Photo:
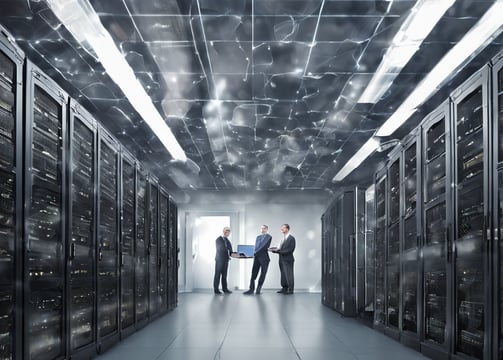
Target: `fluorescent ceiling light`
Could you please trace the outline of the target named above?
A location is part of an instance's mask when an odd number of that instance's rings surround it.
[[[456,45],[444,56],[424,79],[420,83],[393,114],[381,127],[375,135],[382,137],[390,136],[397,129],[414,113],[416,109],[430,97],[450,75],[457,72],[460,67],[465,65],[470,60],[474,57],[491,41],[503,31],[503,15],[503,0],[498,0]]]
[[[155,107],[131,68],[107,31],[102,25],[98,16],[87,0],[46,0],[53,12],[78,41],[87,49],[91,49],[103,66],[110,77],[121,89],[131,104],[150,127],[175,160],[187,161],[187,157],[170,129]]]
[[[391,45],[387,50],[376,72],[358,101],[360,103],[376,103],[388,89],[395,79],[417,50],[446,11],[451,7],[455,0],[419,0],[413,8],[394,38]]]
[[[395,112],[379,129],[374,136],[383,137],[387,137],[394,133],[415,111],[417,107],[427,100],[450,75],[457,73],[457,71],[480,52],[486,46],[503,31],[503,0],[497,0],[486,12],[482,18],[470,30],[439,62],[433,69],[421,82],[400,106]],[[332,181],[341,181],[364,161],[369,156],[373,153],[368,149],[362,150],[366,147],[369,147],[369,142],[375,137],[371,137],[367,142],[346,164],[336,175]],[[363,159],[362,154],[366,156]]]
[[[332,181],[341,181],[350,173],[356,168],[369,156],[375,151],[379,148],[379,140],[372,136],[353,156],[335,176]]]

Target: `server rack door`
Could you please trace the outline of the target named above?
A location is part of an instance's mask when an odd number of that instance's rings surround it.
[[[386,302],[385,294],[386,276],[386,221],[386,195],[387,179],[385,174],[381,177],[377,177],[375,192],[376,210],[375,246],[375,301],[374,324],[377,326],[384,326],[386,322],[386,310],[385,306]]]
[[[388,172],[389,185],[388,192],[388,233],[386,251],[386,323],[391,329],[399,330],[400,314],[400,291],[401,287],[400,270],[400,202],[401,156],[398,156],[396,159],[391,161]]]
[[[96,181],[96,162],[97,144],[96,139],[97,133],[95,120],[76,103],[72,101],[70,107],[70,113],[69,132],[71,140],[69,146],[69,162],[70,166],[69,179],[71,191],[69,192],[68,231],[69,235],[67,245],[67,296],[68,302],[67,322],[69,330],[69,348],[71,356],[79,351],[95,352],[96,329],[96,279],[95,268],[96,264],[95,249],[95,228],[96,202],[94,189]]]
[[[21,246],[22,208],[22,126],[23,122],[22,113],[22,88],[23,84],[22,67],[24,55],[20,50],[10,44],[0,27],[0,168],[0,270],[2,276],[0,280],[0,341],[0,359],[22,358],[21,316],[15,316],[21,313],[21,288],[18,284],[22,284],[21,251]]]
[[[447,325],[450,321],[447,298],[450,298],[450,269],[448,265],[451,260],[449,254],[448,217],[448,208],[450,173],[447,169],[450,162],[450,149],[448,145],[450,141],[449,122],[450,118],[449,111],[450,107],[447,101],[425,118],[422,128],[423,153],[422,158],[423,185],[422,210],[424,238],[422,244],[423,261],[422,266],[422,276],[423,298],[424,305],[421,338],[423,342],[422,347],[426,352],[429,348],[446,354],[449,350],[449,329]]]
[[[356,288],[356,245],[355,216],[356,212],[355,201],[356,195],[354,189],[343,193],[340,199],[341,209],[341,244],[340,258],[341,270],[340,274],[341,282],[341,312],[346,316],[356,316],[356,296],[355,292]]]
[[[159,200],[158,185],[155,179],[149,178],[149,212],[148,216],[149,228],[149,235],[148,233],[149,241],[148,247],[149,267],[149,316],[154,316],[158,313],[159,289],[159,259],[158,255],[159,249],[158,250],[159,240],[159,224],[158,219],[159,211]]]
[[[159,233],[159,262],[160,266],[159,271],[159,307],[162,313],[167,310],[167,297],[168,275],[168,204],[169,197],[163,189],[161,189],[159,199],[160,203],[159,210],[160,214]]]
[[[333,256],[333,269],[332,273],[333,278],[334,298],[334,309],[339,312],[342,312],[343,308],[343,295],[342,291],[343,279],[344,275],[342,272],[342,265],[341,261],[342,255],[342,202],[340,198],[335,201],[334,210],[335,210],[334,217],[334,235],[333,250],[330,255]]]
[[[500,53],[493,61],[493,105],[493,129],[497,129],[493,132],[492,142],[493,141],[492,149],[495,156],[495,166],[497,166],[497,172],[494,184],[494,191],[496,198],[494,202],[494,216],[493,223],[496,224],[494,238],[492,252],[496,255],[493,270],[495,280],[494,284],[493,307],[495,311],[493,313],[498,314],[493,325],[494,331],[492,353],[494,358],[499,359],[503,359],[503,240],[503,140],[503,53]]]
[[[354,283],[356,291],[355,296],[355,311],[360,314],[364,311],[365,307],[365,192],[359,188],[355,188],[355,214],[353,214],[355,220],[354,239],[355,260],[353,265],[355,272],[355,278]]]
[[[135,266],[134,250],[135,240],[135,177],[136,171],[134,158],[124,151],[122,152],[121,173],[121,198],[121,228],[120,251],[120,291],[121,303],[120,317],[121,325],[120,327],[122,335],[126,329],[132,329],[135,321],[135,290],[134,286]]]
[[[365,190],[365,261],[364,259],[365,267],[365,293],[364,308],[366,312],[370,312],[373,317],[374,307],[375,277],[375,238],[376,216],[375,185],[374,183]]]
[[[326,224],[328,216],[326,211],[321,217],[322,233],[322,254],[321,252],[322,260],[322,267],[321,278],[322,286],[321,290],[322,294],[322,304],[327,305],[326,298],[326,294],[327,288],[326,284],[327,274],[327,264],[326,260],[327,246],[327,224]]]
[[[119,213],[118,198],[118,184],[119,144],[101,127],[99,133],[99,171],[98,194],[98,249],[98,332],[99,352],[103,351],[110,344],[118,340],[119,320],[119,300],[118,287],[119,283],[118,268],[118,217]]]
[[[503,235],[503,166],[498,163],[497,180],[498,201],[497,204],[498,209],[496,214],[497,216],[497,227],[496,231],[498,236],[497,240],[494,244],[493,250],[496,256],[496,260],[494,263],[494,270],[496,286],[494,287],[493,306],[497,315],[494,320],[494,335],[492,338],[493,343],[492,350],[492,358],[501,360],[503,357],[503,278],[503,241],[501,240]]]
[[[454,351],[480,359],[484,358],[485,336],[485,317],[487,293],[486,253],[487,209],[486,203],[487,159],[485,145],[488,138],[487,130],[488,118],[487,110],[488,72],[486,68],[476,74],[452,94],[453,104],[454,146],[455,166],[454,171],[455,181],[454,197],[456,226],[454,231],[455,249],[455,326]]]
[[[25,286],[24,303],[25,331],[24,336],[25,346],[23,359],[53,359],[62,358],[65,354],[65,320],[64,267],[65,251],[63,241],[65,237],[63,225],[65,221],[66,208],[63,198],[63,184],[65,184],[65,154],[63,150],[63,141],[66,137],[67,96],[54,82],[33,65],[27,61],[27,70],[26,105],[27,113],[25,134],[26,138],[25,160],[26,166],[25,191],[26,200],[25,207]]]
[[[168,250],[170,255],[171,266],[168,272],[168,305],[170,310],[177,306],[178,298],[177,300],[178,288],[178,274],[179,260],[178,235],[177,212],[177,207],[175,202],[170,198],[169,203],[169,227]]]
[[[402,185],[403,189],[402,212],[401,218],[403,231],[401,235],[401,252],[402,290],[401,305],[402,309],[401,330],[405,332],[410,333],[411,337],[417,339],[418,321],[418,306],[420,299],[418,292],[419,282],[418,275],[420,270],[418,260],[419,260],[418,243],[418,222],[417,207],[419,171],[418,170],[418,142],[415,135],[410,143],[406,144],[403,153],[403,177]]]
[[[146,227],[146,173],[141,169],[137,167],[136,212],[136,233],[135,256],[135,294],[136,322],[137,326],[143,325],[147,319],[148,313],[148,257],[147,250]]]

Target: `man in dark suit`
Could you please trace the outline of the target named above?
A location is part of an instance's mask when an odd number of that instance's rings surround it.
[[[268,247],[269,249],[271,243],[272,237],[268,232],[268,225],[261,225],[261,234],[257,236],[255,245],[254,254],[254,258],[253,262],[251,278],[249,288],[250,289],[243,293],[247,295],[253,294],[255,287],[255,281],[258,275],[260,269],[260,275],[256,291],[256,294],[260,294],[265,279],[269,264],[270,260],[268,252]]]
[[[221,278],[222,290],[225,294],[230,294],[231,292],[228,288],[227,283],[227,279],[228,265],[232,252],[232,246],[228,238],[231,231],[229,227],[223,227],[223,235],[218,237],[216,241],[215,272],[213,285],[215,294],[221,294],[219,287],[220,280]]]
[[[283,224],[281,227],[281,231],[283,234],[284,238],[280,244],[279,248],[272,250],[275,253],[279,253],[279,264],[281,276],[281,285],[282,289],[278,291],[278,293],[285,294],[293,294],[294,288],[294,258],[293,253],[296,246],[296,242],[294,237],[290,233],[290,226],[287,224]]]

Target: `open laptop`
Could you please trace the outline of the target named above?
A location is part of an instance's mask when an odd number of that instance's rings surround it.
[[[237,252],[239,257],[242,258],[253,258],[254,256],[254,252],[255,246],[253,245],[237,245]]]

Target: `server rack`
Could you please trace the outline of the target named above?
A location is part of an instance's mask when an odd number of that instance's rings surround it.
[[[332,202],[323,216],[324,223],[323,238],[323,257],[322,262],[323,270],[322,275],[323,279],[324,293],[322,299],[322,303],[327,306],[334,309],[336,308],[335,301],[335,280],[334,282],[335,274],[334,266],[335,255],[334,251],[335,235],[335,220],[336,204]]]
[[[374,326],[378,329],[384,330],[386,322],[386,297],[385,293],[386,287],[386,232],[387,197],[386,199],[387,178],[386,169],[383,169],[376,174],[375,189],[376,222],[375,233],[375,287]]]
[[[497,314],[493,318],[492,324],[493,334],[492,339],[491,358],[498,359],[503,359],[503,240],[503,142],[503,52],[493,58],[492,62],[493,66],[492,73],[492,101],[493,105],[492,118],[492,124],[491,153],[495,155],[491,160],[491,167],[495,170],[491,177],[492,182],[491,187],[493,190],[492,202],[493,215],[491,221],[493,232],[493,240],[491,243],[492,265],[493,285],[491,314]]]
[[[422,169],[424,176],[422,191],[422,213],[423,223],[422,227],[424,236],[421,243],[423,256],[422,265],[423,311],[420,331],[421,351],[429,356],[446,357],[450,349],[450,337],[451,310],[450,303],[446,300],[452,298],[451,289],[451,269],[452,257],[449,251],[449,233],[452,228],[449,220],[451,212],[449,199],[451,199],[450,192],[451,175],[447,165],[451,163],[450,138],[450,103],[446,101],[425,118],[421,127],[422,135],[422,150],[423,154]]]
[[[419,206],[421,205],[421,192],[417,190],[421,188],[421,171],[420,132],[418,127],[404,142],[402,157],[403,158],[401,200],[401,223],[402,229],[400,235],[401,281],[401,312],[400,327],[401,331],[400,338],[401,342],[420,351],[419,333],[418,333],[420,313],[422,309],[421,298],[422,288],[420,281],[420,261],[419,246],[421,241],[420,232],[421,227]]]
[[[24,278],[24,359],[57,359],[65,357],[65,323],[64,316],[66,311],[65,280],[65,249],[63,241],[65,237],[66,205],[64,199],[64,194],[66,154],[63,150],[63,142],[67,137],[66,121],[67,115],[67,96],[62,89],[28,60],[26,66],[26,95],[25,162],[26,166],[25,189],[25,214],[24,243],[25,247],[24,262],[25,273]]]
[[[98,190],[98,236],[97,251],[98,257],[97,261],[98,305],[98,333],[98,351],[103,352],[119,340],[119,263],[118,259],[119,251],[119,157],[120,144],[101,126],[99,132],[98,152],[99,156],[98,175],[99,175]]]
[[[481,359],[488,355],[488,344],[486,337],[490,330],[491,319],[488,314],[489,298],[489,290],[488,241],[487,236],[489,232],[488,215],[488,174],[489,156],[487,156],[488,130],[488,82],[489,68],[487,67],[477,73],[451,94],[452,101],[453,133],[452,143],[454,159],[452,168],[455,186],[453,196],[455,226],[451,236],[455,258],[454,265],[454,317],[453,354],[462,354]]]
[[[332,238],[331,231],[327,232],[327,237],[324,245],[327,274],[333,281],[332,286],[328,284],[330,291],[326,305],[346,316],[356,316],[361,309],[364,298],[365,285],[364,276],[364,191],[357,187],[342,190],[334,199],[325,214],[325,219],[331,223],[326,224],[336,235]]]
[[[135,320],[137,329],[145,325],[148,319],[148,245],[146,226],[147,226],[146,218],[147,184],[147,176],[145,171],[137,164],[136,173],[136,228],[135,251],[135,308],[136,316]]]
[[[10,41],[10,35],[0,26],[0,176],[0,272],[2,276],[0,280],[0,359],[7,359],[20,358],[22,353],[21,316],[15,316],[21,313],[21,303],[22,295],[21,291],[22,257],[21,253],[22,215],[23,174],[22,163],[22,150],[23,119],[22,115],[23,93],[23,82],[22,67],[25,54]]]
[[[168,258],[168,241],[169,231],[168,229],[169,225],[168,221],[169,213],[169,196],[164,188],[161,187],[159,193],[159,222],[159,261],[160,265],[159,278],[159,307],[162,314],[168,310],[167,296],[168,290],[168,273],[169,269]]]
[[[120,226],[121,228],[120,249],[120,333],[122,338],[128,335],[134,330],[135,316],[135,256],[134,252],[135,244],[135,204],[136,198],[135,194],[136,182],[136,161],[129,153],[122,149],[121,158],[121,219]]]
[[[95,250],[96,244],[95,230],[96,218],[96,204],[95,191],[88,191],[95,188],[97,178],[95,153],[97,153],[97,124],[93,117],[74,101],[70,100],[69,127],[70,141],[68,145],[69,160],[68,189],[71,189],[68,198],[68,240],[66,246],[67,258],[66,293],[68,301],[67,323],[69,342],[68,346],[70,357],[75,358],[88,358],[96,352],[96,258]]]
[[[400,322],[402,312],[400,300],[400,296],[402,289],[400,267],[400,241],[401,227],[400,218],[401,210],[400,193],[402,173],[402,163],[401,144],[390,153],[390,161],[388,169],[387,207],[387,235],[385,260],[386,266],[385,292],[386,300],[385,308],[386,318],[386,333],[394,338],[398,339]]]
[[[148,258],[149,296],[149,317],[153,318],[158,315],[159,310],[159,306],[158,302],[159,298],[159,270],[160,264],[158,255],[159,251],[159,191],[158,180],[151,176],[149,176],[148,183],[148,201],[149,205],[148,216],[148,240]]]
[[[177,205],[171,197],[169,199],[169,227],[168,250],[169,257],[168,266],[168,309],[171,310],[177,306],[178,302],[178,274],[179,262],[178,255],[180,251],[178,244],[178,212]]]
[[[376,212],[375,184],[371,184],[365,191],[365,291],[364,310],[373,320],[374,312],[375,262],[374,252],[375,242]]]

